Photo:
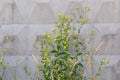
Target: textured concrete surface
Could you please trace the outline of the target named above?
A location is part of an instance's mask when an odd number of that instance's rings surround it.
[[[17,73],[20,73],[17,75],[18,79],[17,80],[21,79],[24,80],[30,80],[28,77],[24,76],[24,72],[22,70],[22,66],[23,68],[25,64],[26,65],[26,59],[21,60],[21,63],[20,63],[16,65],[15,62],[16,57],[15,56],[21,56],[21,58],[23,58],[27,55],[35,54],[39,53],[33,49],[34,39],[35,41],[35,36],[38,35],[42,36],[44,32],[49,32],[54,26],[53,22],[57,19],[57,15],[58,13],[69,14],[73,13],[75,9],[79,7],[81,12],[82,11],[83,11],[85,6],[89,6],[90,10],[86,15],[90,17],[90,22],[92,23],[84,25],[83,29],[82,30],[82,35],[85,36],[89,33],[91,29],[95,29],[95,36],[94,45],[91,46],[95,48],[99,45],[102,44],[101,48],[99,52],[100,56],[95,58],[96,64],[97,66],[97,64],[102,57],[104,58],[105,57],[109,58],[112,62],[108,65],[104,67],[102,73],[101,80],[120,80],[120,76],[119,78],[120,72],[120,62],[119,58],[120,52],[120,7],[120,0],[0,0],[0,44],[3,39],[4,35],[8,35],[11,36],[11,40],[1,47],[6,48],[8,48],[7,56],[13,56],[15,57],[8,57],[8,61],[10,61],[10,66],[6,73],[8,76],[6,80],[13,80],[12,78],[14,77],[15,71],[15,66],[17,66]],[[28,62],[27,65],[30,65],[29,68],[33,70],[32,72],[34,73],[34,66],[31,65],[34,63],[31,57],[30,57]]]
[[[120,72],[120,56],[118,55],[113,56],[115,55],[109,55],[105,56],[107,55],[101,55],[103,56],[100,55],[98,56],[94,56],[93,61],[94,59],[94,64],[93,68],[94,74],[98,69],[98,63],[100,63],[101,59],[107,59],[111,62],[109,64],[105,64],[102,68],[101,73],[100,80],[120,80],[120,76],[119,78]]]
[[[12,80],[15,75],[15,65],[17,69],[16,71],[17,75],[17,80],[21,80],[22,77],[22,80],[30,80],[28,76],[27,78],[25,74],[23,69],[27,64],[28,69],[33,73],[31,74],[35,74],[35,66],[34,61],[32,57],[28,57],[27,62],[26,60],[26,56],[29,55],[33,54],[37,54],[38,52],[35,51],[33,47],[34,42],[36,34],[42,36],[44,32],[49,32],[54,26],[54,24],[32,24],[28,25],[24,24],[11,24],[9,25],[2,25],[0,28],[0,33],[1,39],[4,35],[9,34],[11,37],[12,35],[12,40],[11,40],[3,47],[7,47],[8,49],[7,55],[9,55],[9,58],[8,56],[7,61],[9,61],[9,66],[6,72],[6,73],[8,76],[6,80]],[[120,25],[119,23],[105,23],[101,24],[101,23],[99,24],[88,24],[84,25],[82,30],[81,33],[83,36],[87,36],[85,35],[90,32],[90,30],[94,29],[95,31],[95,38],[93,47],[95,48],[101,43],[103,43],[99,52],[100,55],[95,57],[94,58],[95,64],[93,68],[95,69],[93,70],[97,70],[97,65],[101,59],[110,59],[110,64],[103,67],[101,76],[100,80],[120,80],[120,76],[119,78],[120,72],[119,73],[120,65],[120,55],[119,57],[120,51],[119,47],[120,45],[119,41],[120,39],[119,35]],[[16,65],[16,61],[18,58],[18,57],[15,56],[21,56],[20,58],[22,58],[19,64]],[[10,57],[10,56],[14,56],[15,57]]]
[[[91,8],[91,12],[90,10],[89,15],[90,17],[92,22],[97,23],[107,23],[116,22],[120,22],[120,4],[119,6],[120,1],[118,0],[91,0],[93,1],[87,0],[54,0],[0,0],[0,23],[4,24],[21,23],[32,23],[30,24],[38,23],[42,23],[46,24],[48,23],[52,23],[52,21],[56,20],[56,15],[59,13],[69,14],[70,13],[76,8],[78,7],[82,9],[81,10],[87,5],[88,6]]]
[[[7,48],[8,46],[8,53],[9,51],[8,55],[20,55],[33,54],[34,50],[33,52],[33,46],[35,39],[36,35],[38,35],[42,36],[44,33],[45,32],[50,32],[54,26],[54,24],[29,24],[31,25],[23,24],[19,25],[21,24],[11,24],[9,25],[1,25],[0,30],[0,34],[1,40],[4,36],[5,35],[10,35],[12,39],[12,40],[9,41],[6,45]],[[93,29],[95,30],[95,38],[93,47],[96,48],[102,43],[103,43],[99,52],[101,54],[107,54],[105,55],[114,54],[112,55],[116,54],[120,54],[120,48],[119,50],[120,44],[119,42],[120,38],[120,24],[118,23],[105,23],[101,24],[101,23],[99,24],[88,24],[84,25],[82,30],[81,33],[84,37],[85,36]]]
[[[8,63],[9,63],[7,68],[5,72],[5,75],[7,75],[7,77],[5,77],[5,80],[13,80],[15,77],[16,75],[16,80],[31,80],[30,77],[27,76],[24,71],[24,67],[27,67],[28,72],[32,73],[31,74],[31,78],[32,76],[33,80],[37,80],[35,79],[37,75],[36,76],[36,71],[35,67],[36,63],[33,58],[32,56],[10,56],[8,57],[4,57],[5,62]],[[103,59],[107,59],[111,62],[107,64],[105,64],[102,68],[101,73],[100,80],[120,80],[120,76],[119,78],[120,72],[120,56],[118,55],[112,56],[114,55],[105,56],[107,55],[97,55],[99,56],[94,56],[93,58],[94,64],[92,68],[93,72],[96,73],[98,69],[98,66],[101,60]],[[17,75],[14,74],[16,73]]]

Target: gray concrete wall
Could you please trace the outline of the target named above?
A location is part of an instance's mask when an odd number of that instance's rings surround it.
[[[103,42],[102,48],[101,48],[100,52],[99,52],[101,56],[96,57],[95,60],[96,62],[103,57],[108,56],[112,62],[111,61],[112,64],[104,68],[106,71],[105,73],[104,69],[102,75],[105,76],[100,79],[103,80],[120,80],[120,76],[119,78],[120,72],[118,71],[120,68],[120,20],[120,0],[0,0],[0,41],[2,40],[3,36],[8,34],[12,36],[12,40],[11,40],[6,44],[3,46],[8,48],[8,52],[7,55],[12,56],[21,56],[25,57],[25,55],[32,54],[36,54],[36,53],[33,48],[33,45],[35,38],[36,35],[43,35],[43,33],[47,31],[48,33],[54,26],[53,21],[58,19],[57,18],[57,13],[70,14],[76,7],[81,7],[83,10],[85,6],[89,6],[90,10],[88,14],[87,14],[90,18],[90,24],[84,26],[88,28],[83,29],[83,33],[90,28],[94,28],[95,30],[95,36],[94,47],[96,47],[101,43]],[[25,59],[19,64],[17,66],[25,64]],[[7,80],[12,80],[12,76],[15,74],[11,74]],[[18,68],[18,73],[20,73],[21,69],[22,68]],[[10,66],[14,69],[15,63],[10,63],[14,65],[14,66]],[[21,71],[21,74],[18,76],[20,77],[23,76]],[[8,74],[12,73],[8,69]],[[117,62],[116,63],[113,61],[117,60]],[[17,80],[21,80],[22,79],[18,78]],[[13,58],[9,59],[12,60],[12,59]],[[109,77],[112,76],[114,77]]]

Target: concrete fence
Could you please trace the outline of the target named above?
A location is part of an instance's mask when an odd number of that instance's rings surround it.
[[[30,79],[26,77],[22,71],[22,67],[27,64],[25,63],[26,59],[21,60],[21,63],[16,65],[15,61],[17,57],[24,58],[26,55],[37,54],[39,53],[33,48],[33,45],[35,40],[35,36],[38,35],[42,36],[44,32],[48,32],[55,26],[53,23],[57,18],[57,14],[60,13],[67,14],[71,14],[75,9],[79,7],[82,11],[83,10],[85,6],[89,6],[90,10],[87,14],[90,18],[90,23],[84,25],[82,31],[82,35],[86,35],[85,31],[86,32],[88,32],[92,29],[96,30],[95,31],[95,38],[93,47],[95,48],[102,42],[104,43],[103,44],[98,56],[94,57],[96,64],[98,63],[100,59],[106,57],[110,59],[110,64],[107,65],[103,67],[102,73],[101,80],[120,80],[120,76],[119,78],[120,72],[120,23],[120,0],[0,0],[0,43],[5,35],[10,35],[13,39],[9,41],[2,47],[8,48],[7,56],[6,61],[7,61],[11,62],[9,64],[10,66],[6,73],[9,76],[5,78],[7,79],[5,80],[13,80],[15,66],[17,66],[17,72],[18,76],[17,80],[28,80]],[[28,61],[27,65],[32,65],[28,67],[31,68],[30,70],[34,70],[30,72],[33,72],[33,74],[35,70],[35,66],[33,66],[34,62],[33,63],[32,57],[28,57]]]

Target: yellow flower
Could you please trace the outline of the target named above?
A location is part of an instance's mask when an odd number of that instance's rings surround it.
[[[64,46],[64,49],[68,48],[66,47],[68,46]]]
[[[58,64],[56,64],[55,67],[56,68],[60,65]]]
[[[70,62],[72,62],[72,59],[69,59]]]
[[[59,39],[57,39],[55,37],[54,42],[55,42]]]
[[[68,15],[65,15],[64,18],[67,19],[68,19]]]
[[[59,27],[62,25],[59,23],[57,23],[56,26]]]
[[[65,73],[65,71],[62,71],[62,73]]]
[[[4,62],[2,61],[4,60],[0,59],[0,63]]]
[[[60,12],[58,15],[59,18],[63,18],[63,16]]]
[[[46,62],[50,62],[52,61],[48,58],[47,57]]]
[[[45,53],[44,56],[48,56],[48,53]]]
[[[105,59],[103,59],[102,58],[101,63],[105,63]]]
[[[3,53],[6,53],[7,51],[7,49],[5,49],[4,48]]]
[[[44,62],[43,65],[46,65]]]
[[[78,35],[78,32],[76,32],[76,35]]]
[[[89,11],[90,9],[89,5],[88,7],[87,5],[85,8],[85,11]]]
[[[58,16],[64,16],[60,13],[58,13]]]
[[[74,38],[73,42],[76,43],[76,40]]]
[[[62,34],[65,34],[65,32],[62,32]]]
[[[109,60],[107,59],[103,59],[102,58],[101,63],[109,63]]]
[[[47,38],[50,38],[50,35],[47,35]]]
[[[67,42],[68,41],[71,39],[67,37],[67,36],[63,37],[66,38]]]
[[[47,57],[44,61],[44,63],[48,63],[52,61],[48,58]]]
[[[66,44],[65,40],[64,43],[65,44]]]
[[[86,19],[82,17],[81,19],[80,17],[80,21],[83,23],[87,22],[86,21]]]
[[[93,63],[93,61],[90,57],[90,59],[88,59],[88,66],[91,67]]]
[[[85,55],[87,58],[89,56],[87,52]]]
[[[47,76],[48,76],[48,73],[44,74]]]
[[[57,36],[56,37],[60,36],[60,33],[59,33],[55,35]]]
[[[10,37],[7,35],[5,35],[4,38],[5,40],[9,40]]]

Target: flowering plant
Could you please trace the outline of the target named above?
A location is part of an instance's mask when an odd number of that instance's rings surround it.
[[[0,46],[0,80],[5,80],[3,79],[7,76],[5,76],[5,71],[7,67],[7,63],[5,63],[4,58],[6,52],[7,54],[7,49],[2,47],[3,45],[4,47],[4,43],[5,44],[9,41],[10,37],[9,35],[5,35],[3,40],[0,44],[1,48]]]
[[[39,41],[39,36],[36,37],[36,42],[40,43],[40,49],[41,54],[39,55],[41,59],[39,61],[40,64],[38,65],[37,63],[37,68],[38,68],[41,75],[39,75],[38,80],[97,80],[98,78],[98,74],[100,73],[101,67],[105,61],[103,63],[103,59],[101,62],[100,67],[96,75],[92,75],[91,66],[93,63],[92,57],[93,55],[91,51],[93,50],[87,48],[88,44],[90,44],[94,37],[94,31],[91,31],[88,41],[81,35],[81,32],[82,26],[88,22],[88,20],[86,17],[82,16],[79,17],[79,21],[78,19],[77,22],[78,26],[76,27],[74,24],[74,19],[69,17],[70,16],[66,15],[58,14],[58,16],[59,20],[55,23],[56,27],[52,29],[53,30],[49,33],[45,33],[43,39],[40,39]],[[70,52],[71,48],[73,51],[73,53]],[[87,9],[88,11],[88,8]],[[43,77],[40,77],[41,76]]]

